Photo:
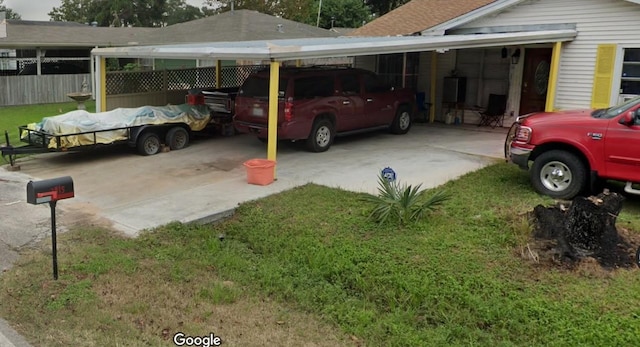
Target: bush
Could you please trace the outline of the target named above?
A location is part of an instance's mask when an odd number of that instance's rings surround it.
[[[393,221],[401,225],[419,220],[425,216],[427,212],[435,211],[440,206],[449,199],[449,195],[444,191],[438,191],[426,199],[426,190],[420,190],[421,184],[414,186],[402,184],[396,181],[391,181],[381,175],[378,178],[379,183],[378,192],[378,196],[368,195],[363,200],[373,203],[374,207],[369,216],[374,221],[380,223],[384,223],[388,221]]]

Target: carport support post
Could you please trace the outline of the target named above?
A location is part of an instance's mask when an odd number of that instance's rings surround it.
[[[56,205],[56,201],[50,201],[49,203],[51,211],[52,237],[52,256],[53,274],[54,280],[58,280],[58,273],[57,252],[56,229],[56,215],[55,211]]]
[[[430,108],[429,121],[432,124],[435,120],[435,102],[436,98],[437,78],[437,60],[438,54],[436,51],[432,51],[431,62],[431,75],[430,96],[430,100],[432,104]]]
[[[562,46],[562,42],[556,42],[553,47],[551,63],[548,83],[546,103],[545,108],[545,112],[552,112],[554,109],[556,93],[561,51]]]
[[[270,67],[269,101],[268,130],[267,160],[271,160],[276,161],[277,143],[277,131],[278,109],[278,96],[279,74],[280,62],[271,62]],[[276,168],[274,165],[274,177],[276,177]]]
[[[106,84],[106,58],[102,55],[99,59],[98,68],[99,66],[99,92],[100,92],[99,96],[100,100],[99,107],[96,107],[96,112],[106,112],[107,108],[106,104],[107,100],[106,93],[107,93]]]

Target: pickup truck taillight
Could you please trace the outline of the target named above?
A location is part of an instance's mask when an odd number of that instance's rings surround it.
[[[531,137],[532,130],[528,127],[523,126],[519,126],[516,133],[515,137],[515,141],[521,142],[528,143]]]
[[[285,102],[284,109],[284,121],[288,122],[292,120],[293,114],[293,105],[292,98],[290,98]]]

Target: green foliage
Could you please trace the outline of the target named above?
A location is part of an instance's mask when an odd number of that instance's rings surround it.
[[[343,27],[356,28],[372,18],[370,8],[365,5],[362,0],[322,0],[322,7],[319,0],[292,0],[274,1],[252,0],[236,0],[234,4],[234,9],[249,9],[264,13],[315,26],[318,24],[318,11],[320,9],[319,26],[328,29],[332,27]],[[230,1],[208,0],[204,2],[210,6],[219,6],[217,12],[224,12],[230,10]]]
[[[65,307],[71,307],[77,304],[86,304],[91,302],[96,299],[96,294],[91,289],[91,280],[82,280],[80,281],[71,283],[63,289],[59,295],[51,295],[51,301],[48,302],[47,307],[52,310],[59,310]]]
[[[378,196],[368,195],[362,199],[375,205],[369,216],[374,222],[383,223],[390,221],[403,225],[420,220],[424,217],[427,212],[434,211],[446,201],[450,197],[443,191],[438,191],[427,198],[425,190],[420,190],[421,184],[414,186],[401,184],[397,181],[391,182],[380,174],[379,178]]]
[[[387,13],[396,8],[401,6],[410,1],[411,0],[365,0],[365,3],[370,7],[373,14],[379,17]]]
[[[0,144],[5,143],[4,133],[6,130],[9,134],[10,143],[15,146],[21,145],[18,132],[18,126],[41,121],[43,117],[53,116],[72,111],[77,109],[77,102],[70,101],[66,103],[40,104],[30,105],[0,107]],[[88,112],[93,112],[95,109],[95,101],[89,99],[85,104]]]
[[[108,1],[98,0],[62,0],[61,5],[52,9],[48,14],[53,21],[71,21],[85,23],[97,22],[99,26],[106,27],[110,26],[115,27],[127,26],[146,27],[158,27],[192,20],[204,17],[204,13],[196,7],[187,4],[185,0],[112,0]]]
[[[137,63],[127,63],[123,68],[124,71],[137,71],[141,70],[141,65]]]
[[[294,311],[312,313],[339,331],[357,338],[362,346],[637,346],[640,333],[637,309],[640,305],[640,277],[637,269],[600,270],[590,264],[576,270],[524,260],[517,253],[527,233],[526,213],[538,204],[551,205],[553,201],[534,192],[525,173],[513,164],[500,163],[468,174],[441,187],[451,194],[445,209],[408,227],[405,232],[369,221],[361,194],[314,185],[300,187],[239,206],[233,218],[213,225],[170,224],[143,234],[135,239],[118,237],[112,231],[85,229],[71,231],[61,235],[60,281],[50,281],[50,254],[40,251],[26,252],[18,263],[0,276],[0,315],[21,330],[34,345],[71,346],[92,344],[98,346],[133,345],[164,345],[160,331],[166,326],[199,332],[220,322],[214,312],[225,311],[220,305],[232,305],[250,296],[258,301],[280,303]],[[640,223],[640,197],[629,196],[617,222],[636,234]],[[126,336],[126,341],[113,341],[113,336]],[[45,339],[55,335],[55,343]],[[348,338],[343,345],[354,345]],[[238,322],[246,318],[240,312]],[[217,239],[224,232],[224,242]],[[322,343],[310,340],[309,345]]]
[[[5,12],[6,19],[17,19],[17,20],[21,19],[21,16],[10,8],[6,7],[6,5],[4,5],[4,0],[0,0],[0,12]]]
[[[371,13],[361,0],[323,0],[320,15],[320,27],[328,29],[333,27],[358,28],[371,19]],[[309,24],[316,24],[318,18],[314,18],[317,20]],[[318,8],[317,3],[314,8]]]

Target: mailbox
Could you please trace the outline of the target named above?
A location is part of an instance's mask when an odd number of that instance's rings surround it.
[[[66,176],[52,179],[37,181],[29,181],[27,184],[27,202],[31,204],[40,204],[49,202],[53,202],[64,199],[73,198],[74,196],[74,190],[72,177]]]

